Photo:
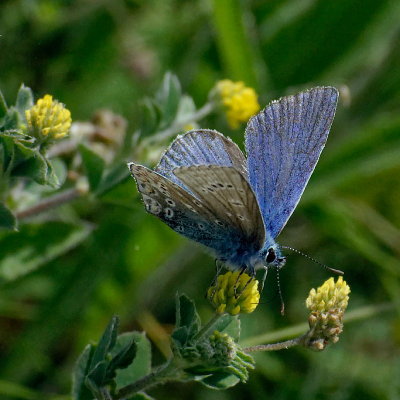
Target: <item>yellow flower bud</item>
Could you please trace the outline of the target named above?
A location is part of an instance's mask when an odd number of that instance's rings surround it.
[[[232,129],[236,129],[243,122],[247,122],[251,116],[255,114],[261,109],[257,99],[257,95],[254,89],[249,87],[246,87],[243,82],[234,82],[230,80],[220,80],[216,86],[216,91],[220,98],[225,110],[228,123]]]
[[[306,307],[312,311],[328,312],[334,309],[338,309],[344,312],[347,307],[349,298],[350,288],[340,275],[336,283],[335,283],[332,277],[316,290],[312,289],[309,294],[308,298],[306,300]]]
[[[64,104],[60,103],[56,100],[53,100],[52,96],[47,94],[42,98],[38,99],[34,106],[25,112],[28,130],[31,135],[40,139],[58,139],[64,137],[68,132],[71,126],[71,114],[69,110],[65,108]]]
[[[188,123],[183,126],[183,131],[186,132],[190,131],[191,130],[197,129],[199,127],[197,123],[193,122],[189,123]]]
[[[348,304],[350,288],[340,275],[336,283],[332,277],[326,281],[323,285],[316,290],[312,288],[306,301],[306,306],[311,311],[308,319],[310,327],[310,334],[307,341],[307,346],[315,350],[322,350],[330,343],[336,343],[339,339],[339,335],[343,329],[342,319]]]
[[[207,297],[214,307],[217,313],[221,314],[226,312],[232,315],[236,315],[240,313],[250,313],[254,311],[259,302],[260,295],[258,289],[258,281],[252,278],[245,273],[240,274],[240,271],[232,272],[230,271],[222,275],[219,275],[215,284],[208,289]]]

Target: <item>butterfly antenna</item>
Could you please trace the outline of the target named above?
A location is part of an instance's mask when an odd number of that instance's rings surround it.
[[[298,250],[288,246],[281,246],[281,248],[287,249],[292,251],[303,256],[308,259],[321,266],[324,268],[329,270],[335,273],[340,275],[344,275],[344,272],[340,270],[332,268],[322,263],[308,255]]]
[[[283,298],[281,289],[280,280],[279,269],[276,269],[277,273],[277,282],[279,294],[280,299],[281,303],[281,309],[280,311],[282,316],[284,315],[285,311],[285,304]]]

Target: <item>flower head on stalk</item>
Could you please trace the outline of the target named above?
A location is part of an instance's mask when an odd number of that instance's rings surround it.
[[[227,313],[232,315],[236,315],[240,313],[249,313],[253,312],[259,303],[260,295],[258,289],[258,281],[246,274],[239,271],[233,272],[230,271],[218,276],[215,285],[212,285],[208,290],[207,297],[216,310],[218,314]]]
[[[224,107],[228,123],[231,128],[235,129],[239,127],[240,123],[247,122],[251,116],[255,114],[261,109],[257,99],[257,95],[254,89],[246,86],[242,81],[234,82],[230,80],[222,80],[217,83],[214,91]]]
[[[43,141],[54,139],[59,139],[67,135],[71,125],[71,114],[69,110],[65,108],[65,105],[53,99],[53,96],[47,94],[42,98],[38,99],[35,105],[29,109],[25,111],[25,115],[27,122],[27,129],[29,134]]]
[[[211,335],[192,346],[181,349],[180,354],[184,361],[186,371],[199,376],[211,377],[214,374],[233,374],[243,382],[247,382],[249,375],[249,370],[255,368],[255,361],[251,356],[245,353],[237,343],[227,333],[223,333],[216,330]]]
[[[307,340],[307,346],[317,350],[322,350],[330,343],[336,343],[339,339],[339,335],[343,329],[343,316],[348,304],[350,288],[340,275],[336,283],[332,277],[316,290],[312,288],[306,301],[306,306],[311,311],[308,319],[310,327],[310,333]]]

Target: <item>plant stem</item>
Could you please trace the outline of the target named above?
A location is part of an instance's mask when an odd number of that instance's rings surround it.
[[[208,334],[209,334],[215,324],[219,319],[222,315],[222,314],[215,313],[214,315],[201,329],[194,337],[193,339],[194,341],[198,341]]]
[[[31,207],[16,213],[16,217],[19,219],[23,219],[35,216],[50,209],[55,208],[63,204],[71,201],[83,195],[83,191],[76,188],[72,188],[44,199],[35,205]]]
[[[167,363],[153,371],[149,374],[139,379],[131,384],[125,386],[120,389],[114,397],[113,395],[114,400],[118,400],[123,399],[143,390],[156,385],[168,382],[177,378],[178,369],[172,364],[172,360],[167,362]]]
[[[267,351],[275,351],[283,349],[286,349],[302,344],[305,338],[308,337],[308,331],[306,334],[299,337],[281,342],[263,345],[257,345],[249,347],[243,349],[244,352]]]
[[[241,346],[245,345],[249,346],[265,342],[282,340],[283,339],[299,335],[308,329],[308,323],[302,323],[290,327],[271,332],[264,334],[251,337],[241,341]],[[399,307],[399,303],[380,303],[380,304],[361,307],[357,309],[345,312],[344,323],[349,323],[355,321],[366,319],[385,312],[392,311],[397,307]]]

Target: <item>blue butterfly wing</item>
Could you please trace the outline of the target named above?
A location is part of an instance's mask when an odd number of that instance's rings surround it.
[[[325,145],[335,113],[339,91],[332,87],[317,87],[273,102],[250,120],[247,126],[245,143],[248,160],[249,181],[256,195],[265,223],[266,228],[273,238],[277,237],[297,205]]]
[[[243,154],[237,145],[230,139],[215,130],[200,129],[190,131],[176,138],[165,152],[155,169],[155,171],[177,184],[182,185],[173,173],[173,170],[178,167],[196,165],[210,165],[233,166],[245,176],[247,176],[246,167],[246,160]]]
[[[132,163],[128,163],[132,175],[136,181],[138,189],[141,194],[146,210],[151,214],[156,216],[174,230],[184,236],[208,247],[221,259],[228,259],[232,253],[238,252],[243,242],[243,235],[239,227],[230,224],[226,221],[219,219],[214,209],[193,196],[181,187],[163,176],[143,166]]]
[[[249,259],[259,251],[263,245],[265,240],[265,232],[264,225],[256,198],[249,184],[243,175],[233,167],[229,167],[210,165],[201,165],[201,166],[179,167],[172,172],[183,182],[202,204],[212,210],[215,219],[218,223],[226,226],[227,231],[238,231],[241,233],[237,236],[237,240],[240,245],[236,253],[230,253],[229,258],[233,263],[241,265],[248,263]]]

